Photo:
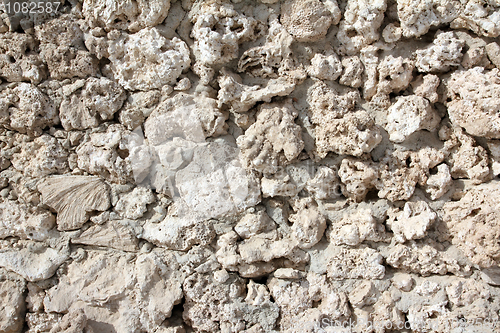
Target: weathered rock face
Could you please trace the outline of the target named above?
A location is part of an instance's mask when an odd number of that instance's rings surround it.
[[[44,306],[47,311],[56,312],[65,312],[80,308],[84,310],[87,318],[98,323],[93,327],[96,331],[105,324],[113,326],[117,331],[132,332],[139,330],[151,330],[161,324],[171,313],[173,306],[179,302],[182,297],[181,283],[183,275],[179,271],[174,258],[171,254],[167,264],[166,258],[162,253],[134,254],[123,255],[119,252],[111,251],[88,251],[83,258],[68,265],[67,274],[58,285],[48,290],[44,299]],[[139,283],[143,288],[134,288]],[[100,304],[96,304],[94,300],[100,300]],[[129,309],[136,309],[132,314]]]
[[[76,18],[70,15],[62,15],[61,17],[47,22],[42,25],[37,25],[35,29],[37,39],[40,41],[40,55],[44,60],[47,65],[50,77],[57,80],[70,79],[75,77],[84,79],[88,77],[95,76],[99,73],[99,67],[97,59],[85,48],[83,39],[84,35]]]
[[[234,59],[238,56],[239,44],[245,41],[254,40],[260,33],[261,29],[260,22],[251,17],[248,17],[236,11],[230,3],[221,1],[211,1],[207,2],[199,2],[193,5],[188,15],[191,19],[193,26],[191,30],[190,37],[194,38],[193,52],[197,62],[204,65],[222,64]]]
[[[397,100],[388,110],[387,123],[386,129],[390,136],[390,140],[394,142],[401,142],[405,141],[407,137],[419,130],[424,129],[430,131],[435,130],[440,120],[440,118],[432,108],[428,100],[419,96],[413,95],[411,96],[404,96]]]
[[[32,36],[24,34],[5,32],[5,30],[0,38],[0,49],[2,52],[0,59],[0,69],[2,78],[10,82],[19,82],[28,81],[35,85],[39,83],[46,77],[42,60],[40,59],[40,55],[35,52],[36,41]]]
[[[8,88],[0,93],[1,112],[0,121],[3,127],[10,128],[20,133],[26,133],[32,136],[39,136],[46,127],[58,124],[59,119],[54,102],[49,99],[47,95],[34,85],[27,83],[21,83],[12,89]]]
[[[237,138],[238,146],[248,168],[257,170],[266,173],[275,173],[280,166],[284,166],[294,160],[299,154],[303,148],[304,144],[301,138],[300,127],[294,122],[297,112],[289,101],[288,103],[282,104],[271,104],[263,106],[256,115],[256,122],[249,127],[244,134]]]
[[[450,118],[453,123],[464,128],[470,135],[496,139],[500,138],[500,110],[497,102],[498,94],[500,90],[500,72],[496,68],[490,71],[485,71],[479,67],[465,71],[453,73],[448,85],[448,95],[452,100],[447,104]]]
[[[119,0],[75,0],[52,2],[25,2],[36,6],[37,13],[16,10],[19,3],[6,1],[0,7],[0,333],[140,333],[416,332],[498,332],[500,328],[500,205],[500,2],[496,0]]]
[[[134,32],[147,27],[153,27],[161,23],[167,16],[170,6],[170,0],[139,1],[129,0],[118,3],[112,1],[100,0],[85,0],[83,3],[83,13],[86,20],[92,28],[99,27],[108,30],[116,29]]]
[[[304,42],[312,42],[324,38],[329,28],[332,23],[337,24],[340,19],[340,11],[336,3],[337,2],[329,1],[330,7],[325,6],[325,4],[318,0],[304,1],[295,0],[286,2],[283,4],[282,9],[281,22],[287,30],[297,41]]]
[[[498,253],[499,249],[498,240],[498,203],[496,197],[500,190],[499,183],[494,181],[489,183],[480,185],[473,189],[457,202],[446,203],[444,207],[444,214],[443,219],[450,231],[450,237],[453,244],[462,249],[465,254],[469,257],[471,261],[483,267],[490,267],[498,264],[499,258]]]
[[[339,154],[358,156],[369,152],[381,142],[381,136],[379,130],[370,115],[365,110],[355,110],[356,104],[360,98],[358,90],[341,88],[342,92],[333,89],[321,81],[318,81],[315,85],[311,87],[308,93],[309,104],[311,105],[311,122],[316,125],[316,145],[318,156],[324,159],[329,151]]]
[[[80,81],[75,85],[68,89],[68,93],[74,88],[75,92],[65,98],[61,104],[59,113],[62,126],[68,131],[74,129],[83,130],[89,128],[96,127],[101,121],[112,119],[114,114],[120,109],[126,97],[124,90],[121,86],[110,80],[105,78],[95,79],[97,78],[89,78],[85,83],[81,90],[77,90],[84,83]]]
[[[24,299],[25,283],[22,279],[18,279],[15,275],[8,272],[0,268],[0,299],[2,303],[2,307],[0,311],[0,330],[7,333],[16,332],[21,332],[22,330],[24,319],[24,315],[26,308]]]
[[[164,85],[174,83],[181,73],[189,67],[190,63],[188,47],[185,42],[175,37],[170,40],[164,38],[156,28],[146,28],[134,34],[121,33],[121,35],[108,37],[108,52],[111,63],[110,69],[113,73],[113,77],[127,90],[147,90],[160,88]]]

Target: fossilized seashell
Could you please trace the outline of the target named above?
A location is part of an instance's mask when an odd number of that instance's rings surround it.
[[[109,247],[125,251],[133,252],[138,250],[138,240],[127,226],[116,221],[112,221],[102,225],[94,225],[85,231],[77,238],[72,240],[72,243],[77,244],[93,245]]]
[[[52,208],[57,212],[57,220],[58,230],[64,231],[78,229],[88,220],[88,213],[92,211],[106,211],[110,206],[109,187],[98,177],[82,176],[55,176],[46,179],[38,185],[38,189],[42,196],[42,202]]]

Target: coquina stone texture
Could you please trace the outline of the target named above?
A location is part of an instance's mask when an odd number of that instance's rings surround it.
[[[327,333],[448,333],[500,333],[500,1],[490,0],[74,0],[64,1],[4,1],[0,5],[0,333]],[[37,10],[23,13],[21,3]]]

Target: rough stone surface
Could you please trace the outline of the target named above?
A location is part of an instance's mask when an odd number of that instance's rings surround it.
[[[81,90],[78,89],[83,82],[68,88],[66,91],[76,90],[78,91],[66,97],[61,104],[59,113],[62,125],[66,131],[74,129],[80,130],[95,127],[103,120],[109,120],[113,118],[114,113],[120,109],[126,97],[123,88],[111,80],[102,77],[99,79],[93,78],[89,78],[85,83]]]
[[[343,47],[347,53],[353,53],[378,40],[380,36],[378,31],[384,19],[384,13],[387,7],[387,1],[383,0],[369,1],[359,1],[349,0],[342,20],[339,25],[339,32],[337,36]]]
[[[129,0],[118,3],[107,0],[85,0],[83,3],[83,14],[90,27],[101,27],[107,30],[117,29],[135,32],[141,29],[158,25],[166,18],[170,7],[170,0],[139,1]]]
[[[500,107],[500,1],[494,0],[75,0],[54,2],[29,0],[0,2],[0,333],[362,333],[414,332],[419,333],[497,333],[500,329]],[[38,12],[22,12],[26,3]]]
[[[424,129],[430,131],[435,130],[440,121],[439,117],[433,109],[428,100],[422,97],[414,95],[406,96],[400,98],[389,108],[387,118],[387,124],[386,129],[390,136],[390,140],[394,142],[404,142],[409,136],[417,131]]]
[[[329,28],[332,23],[337,24],[340,19],[340,9],[333,7],[334,12],[332,13],[320,0],[310,0],[306,1],[296,0],[284,2],[282,9],[281,22],[287,30],[297,41],[304,42],[312,42],[324,38]],[[335,7],[337,5],[335,0],[333,2]]]
[[[463,41],[456,38],[454,32],[441,32],[437,33],[432,45],[423,50],[419,50],[415,53],[417,57],[416,62],[416,67],[422,72],[445,72],[449,70],[451,66],[459,66],[462,56]]]
[[[343,91],[336,91],[323,82],[319,81],[312,87],[308,93],[308,99],[311,106],[311,122],[316,125],[316,139],[317,153],[319,157],[324,158],[330,150],[338,154],[358,156],[371,151],[381,140],[380,132],[373,120],[367,112],[363,110],[355,110],[356,104],[360,97],[357,90],[340,88]]]
[[[58,113],[53,101],[38,88],[34,85],[27,83],[21,83],[12,89],[8,88],[0,93],[1,98],[0,101],[1,105],[0,122],[4,127],[10,128],[21,133],[25,133],[36,136],[40,135],[45,128],[59,123]]]
[[[471,135],[489,138],[500,139],[500,116],[498,104],[496,101],[500,87],[500,73],[498,69],[494,69],[490,71],[484,71],[479,67],[466,71],[454,73],[448,84],[448,94],[452,99],[447,105],[449,111],[450,119],[453,123],[464,128]]]
[[[138,90],[158,89],[167,84],[174,84],[181,73],[190,66],[189,50],[185,42],[176,37],[170,40],[163,37],[156,28],[145,28],[133,34],[128,34],[123,32],[118,36],[114,35],[109,37],[108,48],[109,60],[111,61],[110,68],[114,78],[126,89],[131,91]]]
[[[22,279],[18,278],[13,274],[8,273],[4,270],[0,270],[0,298],[2,302],[2,306],[0,310],[0,331],[8,333],[21,332],[22,330],[24,320],[23,319],[26,308],[24,299],[25,281]]]
[[[0,59],[0,69],[1,77],[9,82],[19,82],[28,81],[34,84],[38,84],[45,76],[42,59],[40,59],[40,55],[35,52],[35,48],[36,42],[33,36],[19,33],[12,33],[8,32],[1,35],[0,40],[0,49],[2,52]]]
[[[51,78],[59,80],[68,79],[75,77],[83,79],[92,76],[96,76],[99,72],[98,60],[85,48],[83,39],[84,35],[76,18],[69,15],[64,15],[56,19],[48,22],[35,28],[37,38],[40,42],[40,55],[46,62]]]
[[[298,115],[290,101],[284,104],[269,104],[260,108],[259,112],[256,115],[256,122],[249,127],[244,134],[236,139],[239,147],[248,167],[267,173],[275,173],[280,166],[284,166],[297,157],[305,145],[301,139],[300,126],[294,123],[294,118]]]
[[[494,265],[498,265],[498,224],[494,221],[498,221],[498,204],[495,199],[499,191],[498,182],[494,181],[487,184],[482,184],[466,193],[460,201],[447,203],[443,206],[444,212],[443,219],[450,231],[450,237],[453,244],[462,249],[465,254],[469,257],[471,261],[483,267],[490,267]]]

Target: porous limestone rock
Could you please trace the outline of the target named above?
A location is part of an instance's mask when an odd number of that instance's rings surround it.
[[[461,64],[465,69],[469,69],[475,67],[476,65],[480,65],[481,61],[484,59],[485,55],[485,48],[483,47],[473,47],[466,51],[462,60]]]
[[[84,86],[81,80],[78,85],[74,84],[67,89],[68,95],[66,95],[60,106],[60,110],[59,114],[62,126],[68,131],[74,129],[81,130],[98,126],[100,122],[112,119],[114,115],[121,107],[126,97],[126,95],[122,87],[116,83],[104,77],[98,79],[93,77],[85,81]],[[69,94],[72,89],[73,93]]]
[[[289,216],[289,221],[293,223],[291,229],[292,235],[298,243],[298,247],[305,249],[313,246],[320,241],[326,228],[326,220],[314,205],[310,205],[298,210],[296,213]]]
[[[2,306],[0,309],[0,332],[10,333],[21,332],[23,327],[25,308],[26,306],[24,297],[25,285],[25,281],[1,269],[0,274],[0,298]]]
[[[458,17],[451,22],[450,27],[454,29],[468,29],[480,36],[491,37],[498,37],[500,34],[500,23],[498,22],[500,5],[498,2],[478,1],[471,1],[469,2],[461,3],[462,9]]]
[[[470,179],[475,183],[482,183],[490,178],[489,160],[487,152],[482,146],[478,145],[474,139],[468,135],[460,128],[450,128],[445,126],[440,129],[441,138],[446,140],[444,146],[444,150],[448,155],[447,161],[451,166],[450,173],[453,178],[466,178]]]
[[[122,108],[119,114],[119,120],[121,124],[131,131],[137,129],[144,121],[146,117],[150,115],[153,111],[155,106],[159,103],[160,97],[160,91],[156,90],[149,90],[151,91],[140,92],[134,93],[129,95]]]
[[[489,140],[488,142],[488,146],[491,156],[491,160],[492,164],[491,166],[493,174],[497,176],[500,174],[500,141],[496,140]]]
[[[380,36],[378,31],[384,19],[384,13],[387,7],[387,0],[366,1],[348,0],[343,19],[339,25],[339,30],[337,37],[342,44],[345,52],[351,55],[366,46],[378,40]]]
[[[260,331],[271,331],[274,327],[279,314],[279,308],[270,298],[270,294],[265,285],[256,283],[251,280],[247,285],[245,280],[233,273],[227,274],[223,281],[217,281],[213,272],[203,274],[195,273],[184,280],[183,289],[186,299],[184,306],[183,319],[198,331],[232,331],[249,329],[255,325],[261,326]]]
[[[364,67],[362,62],[358,56],[351,56],[342,58],[343,73],[339,80],[339,83],[345,85],[355,88],[359,88],[362,84],[362,75],[364,72]]]
[[[250,207],[254,206],[260,202],[260,187],[254,174],[245,170],[238,159],[238,149],[223,139],[219,139],[206,145],[201,145],[194,149],[191,162],[175,174],[175,182],[181,201],[179,214],[184,214],[188,212],[203,219],[216,218],[241,212]],[[219,200],[213,200],[214,196]]]
[[[156,251],[135,255],[111,250],[105,251],[92,250],[86,252],[85,258],[79,261],[73,261],[67,268],[67,273],[57,285],[47,290],[44,302],[45,310],[53,312],[62,312],[73,311],[81,307],[88,320],[88,324],[95,332],[107,326],[121,332],[133,332],[139,330],[152,330],[161,324],[164,320],[170,316],[173,306],[181,301],[182,295],[182,274],[178,269],[178,263],[172,254]],[[137,284],[141,284],[142,288],[133,288]],[[136,310],[130,312],[130,307]]]
[[[42,61],[39,55],[35,53],[36,46],[36,42],[33,36],[27,34],[7,32],[0,35],[0,76],[9,82],[14,82],[29,81],[33,84],[39,84],[46,75],[45,75]]]
[[[171,216],[166,216],[161,222],[146,222],[143,227],[143,232],[140,237],[156,245],[170,249],[184,251],[188,250],[196,244],[207,245],[215,238],[215,232],[211,221],[196,220],[183,217]]]
[[[291,46],[293,42],[293,38],[279,22],[276,14],[269,17],[269,31],[266,37],[266,43],[262,46],[253,47],[245,51],[238,61],[238,72],[245,72],[252,76],[276,78],[297,66],[292,56]]]
[[[279,175],[274,175],[271,177],[263,177],[261,180],[261,190],[264,198],[280,196],[286,196],[293,197],[297,195],[300,191],[300,190],[288,174],[284,173]]]
[[[436,173],[429,176],[425,184],[425,191],[429,194],[431,199],[435,200],[439,198],[445,194],[449,189],[453,181],[451,175],[449,166],[445,163],[441,163],[436,168]]]
[[[31,136],[39,136],[45,128],[59,123],[59,119],[56,107],[53,101],[36,86],[28,83],[21,83],[14,88],[5,90],[0,95],[0,124],[6,127],[17,131],[21,133],[26,133]]]
[[[396,24],[392,23],[390,23],[383,29],[382,36],[383,38],[386,43],[392,43],[396,42],[400,40],[402,36],[402,30],[400,26]]]
[[[424,186],[431,175],[430,169],[434,168],[445,159],[445,153],[433,148],[424,148],[417,151],[392,151],[386,150],[385,154],[378,163],[351,158],[344,159],[339,169],[339,174],[342,184],[342,191],[344,195],[358,202],[364,199],[370,190],[378,190],[378,198],[386,198],[391,201],[404,200],[408,200],[413,194],[417,184]]]
[[[311,65],[307,69],[308,74],[312,77],[323,80],[329,80],[334,81],[341,75],[342,71],[342,64],[339,58],[336,53],[332,51],[333,52],[329,52],[325,55],[318,53],[311,59]]]
[[[88,213],[95,211],[106,211],[110,206],[109,187],[97,177],[81,176],[55,176],[44,179],[37,187],[42,196],[42,202],[52,208],[57,212],[57,225],[59,230],[71,230],[80,228],[88,219]]]
[[[299,42],[313,42],[324,38],[331,24],[337,25],[341,16],[340,10],[337,5],[336,0],[328,1],[332,5],[328,8],[322,1],[316,0],[294,0],[285,2],[282,6],[282,14],[280,20],[283,25],[292,36]]]
[[[404,59],[400,57],[395,58],[390,54],[379,63],[377,68],[378,72],[378,83],[376,89],[376,94],[372,97],[371,101],[379,106],[385,108],[391,105],[389,94],[395,92],[399,92],[407,88],[412,78],[412,72],[414,68],[413,62],[408,59]]]
[[[152,203],[156,200],[150,188],[136,187],[133,191],[121,196],[115,206],[115,210],[124,218],[129,219],[137,219],[143,216],[147,209],[147,205]]]
[[[0,3],[0,332],[147,333],[410,332],[497,332],[500,309],[499,185],[500,163],[500,46],[500,3],[496,0],[256,0],[73,0],[56,2],[32,0]],[[22,13],[25,4],[37,5],[44,13]]]
[[[439,96],[437,90],[440,84],[440,80],[438,76],[433,74],[427,74],[422,76],[418,76],[411,84],[414,90],[415,95],[423,97],[430,101],[432,103],[438,102]]]
[[[56,19],[51,20],[35,28],[36,36],[40,43],[40,55],[46,62],[51,78],[59,80],[76,77],[81,78],[98,75],[99,71],[98,60],[85,48],[83,40],[83,33],[76,18],[69,15],[64,15]]]
[[[275,173],[280,166],[285,166],[298,156],[304,147],[301,135],[300,126],[294,122],[297,112],[290,101],[282,103],[265,104],[259,108],[256,117],[256,122],[245,131],[245,134],[237,138],[237,143],[243,158],[247,167],[253,169],[266,173]]]
[[[385,92],[398,92],[405,89],[412,79],[412,72],[414,68],[414,64],[411,60],[401,57],[396,57],[389,55],[382,59],[378,66],[379,77],[378,90],[382,90]],[[385,86],[382,89],[381,86]]]
[[[188,69],[190,65],[189,49],[185,42],[178,38],[167,39],[161,35],[157,28],[145,28],[133,34],[128,34],[124,32],[108,36],[108,51],[110,63],[110,69],[115,80],[124,88],[131,91],[157,89],[167,84],[173,84],[184,70]]]
[[[50,333],[69,333],[73,332],[84,333],[94,333],[94,331],[87,323],[87,318],[84,311],[80,308],[70,312],[62,317],[60,321],[51,328]]]
[[[395,245],[384,254],[385,259],[388,265],[392,267],[423,276],[429,276],[435,274],[443,275],[448,273],[452,273],[460,276],[465,275],[470,275],[471,265],[462,257],[452,250],[444,251],[439,251],[434,247],[428,244],[416,243],[412,240],[408,245],[400,244]]]
[[[327,263],[327,276],[332,279],[336,279],[340,280],[347,279],[355,279],[359,278],[366,279],[380,279],[384,277],[385,273],[385,267],[383,264],[383,258],[381,254],[372,248],[366,247],[352,249],[342,246],[330,246],[328,250],[329,260]]]
[[[117,124],[113,124],[104,131],[97,131],[89,135],[87,139],[76,149],[77,161],[78,168],[94,175],[99,175],[112,182],[123,184],[131,181],[133,172],[130,158],[126,157],[128,149],[132,145],[128,142],[132,140],[132,134],[121,126]]]
[[[68,170],[68,162],[67,164],[68,155],[67,151],[63,148],[57,139],[47,134],[43,134],[42,136],[36,138],[30,142],[26,142],[22,147],[21,151],[12,155],[11,164],[18,170],[22,172],[27,176],[36,177],[43,177],[52,174],[62,174]]]
[[[345,214],[341,220],[333,222],[329,227],[327,233],[327,237],[332,244],[339,245],[343,245],[356,246],[365,241],[378,241],[382,240],[383,230],[383,226],[377,223],[376,219],[373,216],[373,212],[369,209],[360,209],[359,211],[351,214]]]
[[[40,204],[40,195],[36,189],[38,181],[30,177],[26,177],[21,173],[12,168],[9,168],[3,171],[0,178],[7,183],[4,183],[7,188],[5,188],[2,197],[11,200],[18,200],[19,203],[25,204],[32,212],[38,209],[34,207]],[[42,211],[47,209],[45,207],[39,207]]]
[[[413,194],[417,184],[424,183],[429,174],[429,169],[435,166],[439,163],[443,162],[444,158],[444,154],[436,149],[431,149],[425,148],[416,152],[408,151],[386,151],[386,155],[380,160],[381,164],[379,170],[379,180],[375,181],[374,186],[379,190],[378,194],[379,198],[386,198],[391,201],[404,200],[408,200]]]
[[[241,244],[238,244],[238,251],[241,256],[241,260],[248,264],[263,262],[268,262],[274,259],[290,256],[293,252],[296,244],[288,239],[278,239],[277,232],[272,232],[265,234],[260,234],[243,241]]]
[[[394,234],[394,239],[398,242],[405,242],[406,240],[419,239],[424,238],[429,228],[436,219],[437,215],[429,206],[425,201],[418,201],[414,202],[406,202],[402,211],[398,212],[398,211],[389,213],[389,218],[386,222]]]
[[[380,49],[374,45],[370,45],[362,49],[359,57],[362,62],[364,67],[363,86],[363,97],[368,101],[372,99],[377,92],[378,74],[379,53]]]
[[[338,198],[341,194],[341,187],[339,179],[337,173],[331,168],[324,166],[322,166],[317,169],[316,173],[313,178],[307,180],[306,186],[306,190],[313,195],[316,200],[331,199]]]
[[[29,212],[29,206],[17,203],[16,201],[10,200],[0,200],[0,214],[1,218],[0,227],[0,239],[4,239],[8,237],[19,237],[25,239],[30,239],[40,241],[46,240],[49,236],[49,232],[55,225],[55,217],[49,212],[40,208],[32,212]]]
[[[373,120],[367,112],[362,110],[355,110],[356,104],[360,97],[357,90],[342,88],[336,89],[319,80],[309,89],[307,98],[310,106],[311,122],[316,125],[315,132],[317,154],[320,158],[324,158],[330,151],[340,154],[344,154],[358,156],[371,151],[375,146],[379,144],[382,138],[378,129]]]
[[[217,105],[217,101],[209,97],[199,96],[195,97],[183,93],[179,93],[171,98],[166,99],[164,102],[160,103],[147,119],[144,124],[145,136],[152,145],[159,145],[170,139],[177,137],[181,137],[187,140],[198,142],[202,142],[206,137],[224,135],[226,131],[225,117],[219,109]]]
[[[357,202],[362,201],[371,189],[374,189],[374,183],[378,176],[378,171],[373,162],[359,160],[352,158],[343,159],[338,173],[341,183],[342,193],[347,197],[351,198]]]
[[[403,36],[408,37],[418,37],[427,33],[431,27],[439,26],[441,24],[448,23],[455,19],[459,14],[461,10],[461,5],[459,1],[453,0],[434,0],[423,2],[416,0],[397,0],[397,13],[401,25]]]
[[[275,301],[280,306],[281,312],[281,316],[279,324],[280,331],[287,332],[296,332],[313,331],[315,327],[327,327],[329,323],[334,323],[336,320],[348,318],[351,314],[347,297],[345,292],[336,290],[335,285],[328,280],[325,275],[321,275],[310,272],[303,278],[296,281],[274,277],[268,281],[269,290]]]
[[[220,86],[218,93],[218,100],[220,105],[224,104],[229,105],[231,112],[240,113],[248,111],[258,102],[271,102],[271,99],[276,96],[288,96],[295,88],[297,81],[305,78],[305,74],[300,71],[290,76],[282,76],[268,81],[264,88],[257,85],[253,86],[249,86],[242,84],[241,77],[222,68],[221,73],[217,80]],[[243,125],[249,121],[247,120]]]
[[[5,241],[1,242],[0,257],[0,266],[21,276],[28,281],[33,282],[47,279],[53,276],[56,271],[69,257],[69,250],[66,244],[62,244],[58,250],[39,242],[35,242],[30,240],[25,241],[19,241],[10,246],[6,246]]]
[[[498,202],[496,199],[500,191],[497,180],[477,186],[469,190],[459,201],[446,203],[443,207],[443,219],[449,231],[451,242],[464,252],[467,257],[474,263],[484,267],[490,267],[498,264],[499,259],[498,228],[498,215],[499,211]]]
[[[290,239],[288,236],[282,237],[280,232],[276,229],[276,225],[273,221],[268,221],[269,223],[258,233],[239,242],[238,234],[234,231],[230,231],[224,234],[218,239],[216,257],[220,264],[226,269],[230,271],[238,271],[242,277],[258,277],[272,272],[281,267],[287,263],[293,267],[300,267],[308,261],[308,257],[306,253],[297,248],[298,242],[294,239]]]
[[[416,68],[422,72],[446,72],[452,67],[456,67],[460,65],[462,57],[462,47],[464,46],[464,42],[456,38],[454,32],[438,32],[436,35],[432,45],[423,50],[416,50]]]
[[[497,42],[494,42],[490,43],[485,46],[485,50],[487,54],[489,60],[499,69],[500,69],[500,47]]]
[[[161,23],[167,17],[170,7],[170,0],[155,0],[151,1],[137,0],[128,0],[118,3],[107,0],[85,0],[82,7],[84,16],[90,27],[102,27],[108,31],[114,29],[124,30],[134,32],[144,28],[153,27]]]
[[[60,319],[62,318],[62,314],[52,313],[38,312],[32,313],[34,312],[28,312],[25,317],[26,323],[29,329],[27,332],[32,333],[37,333],[50,332],[50,329],[57,324]]]
[[[400,143],[406,140],[409,136],[417,131],[424,129],[430,131],[435,130],[440,121],[440,118],[427,99],[416,95],[398,97],[396,101],[388,110],[386,130],[388,131],[391,141]]]
[[[239,44],[245,41],[256,39],[260,34],[262,30],[261,24],[255,19],[241,14],[236,11],[230,3],[219,1],[202,2],[195,3],[189,14],[193,25],[190,36],[194,38],[193,51],[196,61],[206,65],[213,65],[227,62],[238,57]]]
[[[239,222],[235,225],[234,230],[242,239],[247,239],[262,232],[268,232],[274,230],[276,227],[276,225],[264,211],[260,211],[253,213],[249,213],[243,216]]]
[[[450,120],[455,124],[463,127],[471,135],[489,138],[500,138],[500,120],[499,105],[496,101],[500,90],[500,73],[498,69],[494,69],[490,71],[484,71],[480,66],[466,71],[456,72],[452,74],[451,78],[447,84],[448,97],[452,99],[447,104]]]

